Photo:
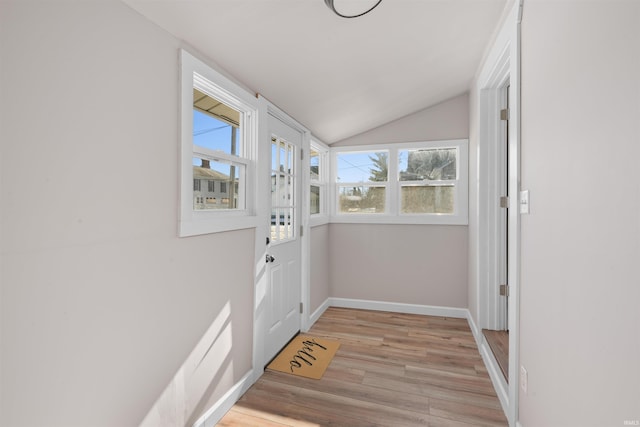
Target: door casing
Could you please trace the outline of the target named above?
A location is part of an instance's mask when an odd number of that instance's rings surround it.
[[[508,282],[509,286],[508,307],[509,353],[509,383],[507,384],[499,370],[491,369],[491,361],[497,367],[495,360],[486,342],[482,342],[480,350],[489,368],[490,374],[510,426],[516,426],[518,419],[519,381],[519,291],[520,247],[520,215],[518,211],[520,186],[520,26],[522,14],[522,0],[518,0],[507,14],[481,69],[477,81],[478,125],[478,183],[476,203],[477,240],[473,251],[476,257],[477,275],[474,279],[477,290],[476,311],[480,328],[497,329],[498,300],[495,296],[495,284],[499,279],[498,270],[499,246],[497,242],[500,237],[499,190],[496,166],[500,159],[500,152],[495,145],[499,140],[501,92],[509,83],[510,120],[509,124],[508,181],[510,196],[508,215],[508,257],[509,261]]]
[[[303,126],[262,96],[258,94],[258,154],[256,168],[258,176],[264,178],[258,180],[256,203],[256,215],[264,220],[259,222],[255,234],[255,277],[253,323],[253,382],[262,375],[265,365],[268,361],[264,353],[265,341],[264,332],[267,326],[267,308],[266,294],[268,287],[268,269],[265,261],[268,250],[266,240],[269,235],[271,196],[270,180],[266,179],[270,174],[270,162],[271,138],[268,122],[269,115],[275,117],[302,134],[302,153],[300,183],[301,187],[299,232],[301,232],[301,298],[303,306],[300,323],[300,331],[308,331],[309,315],[309,288],[310,284],[309,259],[310,254],[309,227],[309,195],[307,189],[309,185],[309,163],[310,131]]]
[[[265,331],[264,356],[266,361],[272,358],[301,330],[301,314],[299,307],[301,300],[301,240],[300,232],[302,188],[300,184],[302,171],[301,160],[303,133],[283,122],[279,118],[269,114],[268,121],[272,146],[269,177],[271,181],[270,234],[266,264],[269,277],[265,302],[267,321]],[[274,170],[274,162],[278,163]]]

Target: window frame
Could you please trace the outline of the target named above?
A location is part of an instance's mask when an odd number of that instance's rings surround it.
[[[320,193],[320,209],[319,213],[313,214],[309,213],[310,219],[310,227],[327,224],[330,218],[329,197],[330,157],[330,150],[328,146],[317,139],[312,137],[310,142],[309,159],[309,202],[311,197],[311,186],[319,187]],[[310,172],[311,151],[318,151],[319,167],[318,180],[311,179]],[[310,212],[310,204],[309,211]]]
[[[350,147],[341,147],[332,150],[332,181],[333,185],[332,204],[332,213],[334,218],[340,218],[355,217],[359,219],[363,219],[369,217],[376,217],[389,216],[391,211],[391,205],[390,179],[393,172],[391,166],[391,150],[385,145],[379,145]],[[383,152],[387,154],[387,181],[344,181],[338,182],[338,154],[363,154],[367,153],[371,154]],[[385,211],[381,213],[367,213],[363,214],[351,213],[343,213],[339,212],[340,200],[340,187],[367,187],[365,188],[377,187],[385,189]],[[348,222],[371,222],[369,221],[359,220],[357,221],[345,221]],[[341,221],[332,221],[335,222],[343,222]]]
[[[335,147],[330,148],[331,160],[331,223],[407,224],[432,224],[455,225],[468,225],[468,139],[428,141]],[[425,186],[424,182],[400,181],[399,172],[399,151],[411,150],[445,149],[445,148],[457,148],[456,166],[457,178],[453,180],[445,180],[439,183],[453,184],[455,188],[454,214],[432,213],[401,213],[402,186]],[[345,183],[337,181],[337,158],[340,153],[365,153],[388,151],[388,175],[386,183],[367,182],[359,183]],[[370,214],[344,213],[339,213],[339,187],[349,184],[356,186],[377,186],[386,185],[386,206],[385,213]]]
[[[257,135],[258,103],[256,98],[238,85],[181,48],[180,52],[181,70],[181,80],[180,118],[181,122],[180,179],[180,201],[178,235],[184,237],[256,227],[258,223],[256,194],[257,182],[256,162],[257,158]],[[242,118],[240,126],[241,150],[238,156],[217,152],[208,153],[195,148],[193,142],[193,92],[194,88],[240,112]],[[213,160],[242,166],[245,170],[243,200],[238,202],[239,209],[201,210],[193,210],[193,158],[204,154]]]

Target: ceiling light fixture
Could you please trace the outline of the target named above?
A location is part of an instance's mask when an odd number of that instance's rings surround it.
[[[364,15],[370,12],[374,9],[380,4],[382,0],[378,0],[372,7],[365,11],[361,13],[352,15],[346,15],[337,11],[334,4],[334,0],[325,0],[325,3],[334,13],[343,18],[356,18]]]

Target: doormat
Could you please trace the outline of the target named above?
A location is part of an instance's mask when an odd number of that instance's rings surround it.
[[[337,351],[340,345],[338,341],[304,335],[298,335],[285,347],[267,367],[268,369],[313,379],[320,379]]]

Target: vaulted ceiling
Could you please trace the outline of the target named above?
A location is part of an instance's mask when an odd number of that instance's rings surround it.
[[[222,69],[251,90],[261,94],[297,119],[322,141],[331,144],[428,107],[467,91],[487,45],[497,25],[507,0],[385,0],[371,13],[356,19],[339,18],[325,6],[324,0],[122,0],[147,18],[211,59]],[[367,7],[373,0],[344,0],[352,7]]]

